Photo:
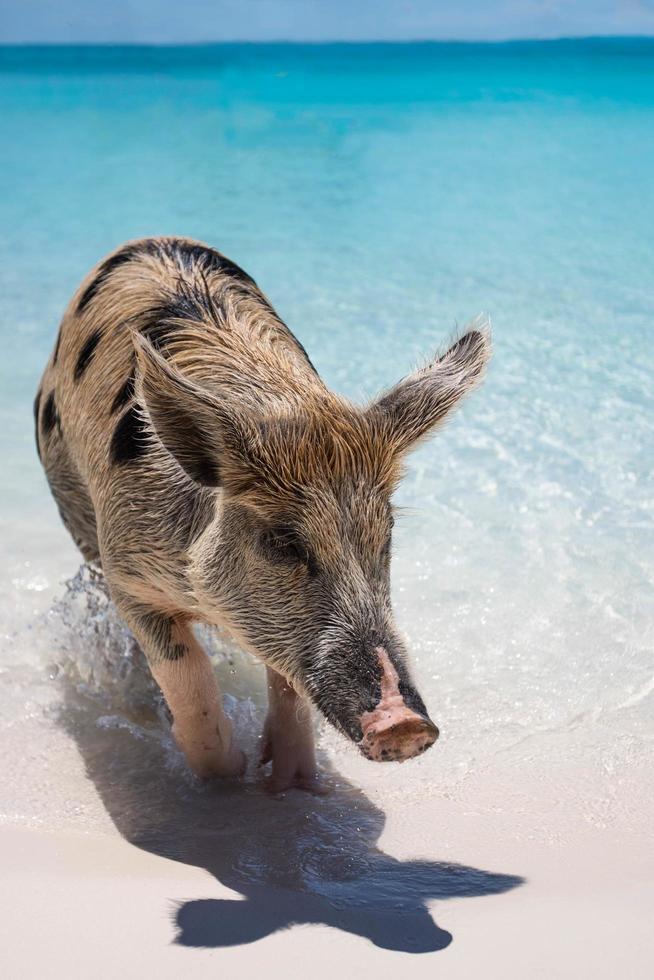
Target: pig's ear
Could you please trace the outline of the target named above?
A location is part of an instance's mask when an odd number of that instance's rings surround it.
[[[398,452],[404,452],[443,421],[465,395],[476,387],[482,379],[491,351],[490,324],[487,318],[479,317],[468,326],[463,335],[444,353],[427,366],[406,377],[393,388],[375,401],[370,410],[384,428]]]
[[[132,337],[137,355],[136,393],[138,401],[145,409],[159,440],[187,474],[198,484],[213,487],[230,484],[247,479],[245,463],[240,457],[239,446],[243,443],[244,433],[239,428],[237,415],[226,402],[179,373],[139,334],[133,333]]]

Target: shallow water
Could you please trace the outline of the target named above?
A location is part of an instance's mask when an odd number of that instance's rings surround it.
[[[352,397],[368,397],[427,355],[481,309],[492,314],[496,352],[487,382],[439,437],[415,454],[397,501],[402,510],[395,541],[394,595],[399,621],[409,640],[419,686],[443,735],[432,752],[404,766],[371,767],[333,732],[321,728],[320,745],[333,793],[326,802],[292,801],[296,849],[280,863],[288,835],[264,855],[249,838],[233,879],[295,881],[316,895],[336,879],[344,902],[354,901],[346,881],[369,877],[371,901],[386,909],[411,887],[417,904],[434,891],[418,867],[401,875],[352,840],[352,817],[359,812],[364,840],[374,844],[387,812],[445,796],[482,811],[514,808],[517,834],[552,841],[581,819],[590,827],[644,825],[653,800],[645,776],[654,733],[653,335],[654,119],[654,42],[609,41],[495,46],[232,47],[194,50],[0,51],[0,275],[2,282],[2,520],[0,725],[7,760],[0,801],[4,821],[105,831],[113,824],[130,839],[163,852],[175,845],[189,861],[217,805],[215,793],[189,778],[169,738],[165,710],[99,584],[80,565],[49,496],[32,443],[31,401],[67,298],[93,262],[123,240],[146,234],[181,233],[214,243],[253,274],[331,384]],[[254,759],[264,712],[262,668],[224,642],[208,638],[242,745]],[[274,833],[276,824],[252,764],[245,788],[225,794],[233,831],[243,805]],[[451,889],[500,890],[509,885],[454,870]],[[476,791],[479,778],[502,781],[503,795]]]

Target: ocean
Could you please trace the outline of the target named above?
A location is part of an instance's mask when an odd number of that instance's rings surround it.
[[[647,775],[654,735],[654,272],[654,40],[610,39],[496,44],[222,45],[176,48],[114,47],[0,48],[0,335],[1,347],[0,728],[4,749],[0,820],[23,825],[127,834],[151,835],[162,810],[181,794],[206,821],[214,799],[184,773],[160,702],[95,576],[83,569],[49,495],[33,442],[32,401],[68,298],[94,262],[126,239],[163,233],[195,237],[219,248],[253,275],[331,386],[354,399],[366,399],[436,352],[481,310],[492,317],[495,351],[487,380],[444,430],[412,456],[398,499],[393,571],[394,602],[422,694],[443,734],[433,750],[405,766],[375,767],[323,726],[319,745],[334,788],[330,800],[288,805],[309,808],[314,831],[298,858],[306,889],[318,891],[342,868],[344,798],[360,791],[385,813],[443,798],[479,812],[515,811],[516,834],[552,843],[579,825],[644,833],[652,812],[652,785]],[[223,640],[208,638],[242,745],[254,760],[264,712],[263,669]],[[333,863],[312,864],[316,834]],[[253,760],[243,793],[259,793]],[[260,854],[239,873],[262,875]]]

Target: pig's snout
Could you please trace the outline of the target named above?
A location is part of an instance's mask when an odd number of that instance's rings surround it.
[[[381,695],[378,704],[370,711],[362,713],[360,721],[363,734],[359,747],[365,756],[374,761],[405,761],[425,751],[435,742],[439,734],[437,727],[426,717],[407,706],[400,692],[398,675],[385,649],[379,646],[375,651],[381,668]]]
[[[401,762],[414,757],[423,752],[435,742],[439,733],[437,727],[429,720],[406,708],[405,711],[397,713],[385,712],[383,717],[364,728],[364,735],[359,745],[363,754],[372,761],[396,761]]]

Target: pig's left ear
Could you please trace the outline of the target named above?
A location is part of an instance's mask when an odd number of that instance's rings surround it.
[[[490,322],[486,317],[480,317],[471,323],[464,334],[443,354],[426,367],[407,376],[394,387],[375,401],[369,411],[383,427],[398,453],[406,451],[416,442],[428,434],[449,415],[463,397],[476,387],[482,379],[491,353]]]
[[[169,364],[144,337],[134,331],[132,337],[137,359],[136,389],[137,399],[144,409],[159,440],[193,481],[205,486],[212,487],[222,486],[233,491],[251,483],[251,472],[246,456],[247,436],[247,423],[243,406],[234,406],[226,396],[220,398],[172,368]]]

